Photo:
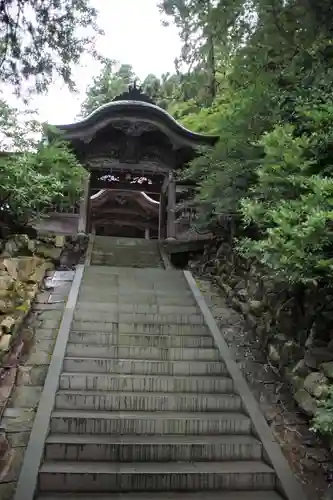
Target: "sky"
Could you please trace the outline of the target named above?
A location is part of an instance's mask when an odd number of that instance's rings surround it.
[[[131,64],[138,77],[143,79],[147,74],[152,73],[159,76],[163,73],[174,71],[174,61],[180,52],[180,41],[175,26],[163,27],[161,23],[162,17],[157,6],[158,0],[91,0],[91,4],[99,11],[98,24],[104,30],[105,35],[98,38],[96,48],[104,56],[118,61],[125,64]],[[81,65],[74,70],[74,79],[78,88],[78,93],[73,95],[60,81],[55,82],[49,89],[47,95],[35,97],[31,100],[29,107],[37,109],[40,121],[52,124],[64,124],[74,122],[80,110],[80,104],[84,100],[85,90],[93,78],[99,71],[100,67],[97,62],[86,56],[82,61]],[[9,97],[9,101],[15,105],[14,99]]]

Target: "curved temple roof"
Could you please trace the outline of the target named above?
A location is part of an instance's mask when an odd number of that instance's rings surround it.
[[[49,138],[59,135],[67,140],[76,139],[82,139],[93,135],[99,130],[105,127],[114,121],[124,120],[145,122],[153,124],[167,135],[172,137],[179,143],[184,143],[191,146],[210,145],[214,145],[219,138],[216,136],[201,134],[190,131],[177,122],[168,112],[156,105],[149,102],[138,100],[115,100],[100,107],[85,118],[75,123],[64,125],[51,126],[47,130],[47,134]]]

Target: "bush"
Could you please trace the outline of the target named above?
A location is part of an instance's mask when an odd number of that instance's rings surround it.
[[[315,283],[333,278],[333,260],[331,255],[333,239],[333,179],[319,174],[310,174],[315,161],[307,159],[311,150],[311,139],[305,136],[295,138],[293,126],[288,125],[278,125],[272,132],[264,135],[260,142],[264,149],[265,155],[257,172],[257,183],[250,191],[251,196],[241,201],[241,210],[245,224],[253,223],[260,229],[261,238],[257,240],[246,238],[239,241],[238,249],[246,257],[254,257],[267,267],[277,279],[291,283]]]
[[[329,393],[327,397],[324,401],[320,402],[320,405],[318,411],[313,420],[312,426],[312,430],[319,433],[324,435],[333,436],[333,385],[329,388]]]
[[[0,234],[4,235],[4,233],[20,225],[27,225],[32,218],[37,216],[53,203],[57,203],[61,200],[65,200],[69,203],[74,199],[78,197],[81,191],[84,174],[84,170],[79,164],[73,154],[67,148],[65,144],[55,144],[42,146],[35,152],[30,151],[5,155],[1,158],[0,193]]]

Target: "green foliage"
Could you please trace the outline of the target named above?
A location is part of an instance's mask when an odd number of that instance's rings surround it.
[[[35,146],[35,136],[41,133],[41,124],[36,120],[34,112],[30,110],[20,111],[8,105],[6,101],[0,98],[0,152],[4,152],[23,151],[31,149]]]
[[[245,34],[248,29],[248,23],[247,14],[248,6],[246,2],[235,0],[229,3],[222,0],[162,0],[159,4],[160,10],[166,17],[165,25],[169,23],[168,19],[172,17],[173,23],[178,27],[180,37],[183,43],[180,56],[175,65],[179,71],[183,66],[186,70],[182,75],[180,83],[186,100],[191,97],[197,99],[205,106],[210,106],[217,96],[225,75],[230,67],[230,59],[239,45],[243,42]]]
[[[127,64],[119,64],[112,60],[104,59],[102,65],[100,72],[93,80],[87,89],[86,93],[86,97],[81,107],[81,115],[86,116],[101,106],[108,103],[127,90],[129,86],[136,82],[142,87],[143,92],[147,94],[157,105],[169,111],[177,120],[181,120],[184,116],[193,115],[200,111],[203,102],[202,98],[203,94],[199,92],[197,87],[198,81],[198,73],[195,79],[182,74],[173,74],[165,73],[159,78],[153,74],[149,74],[141,81],[134,72],[132,66]],[[200,120],[196,120],[197,124],[200,124]]]
[[[127,90],[129,85],[133,83],[136,77],[131,65],[122,64],[118,70],[115,70],[116,62],[111,60],[105,59],[103,62],[102,68],[100,74],[96,77],[88,88],[86,94],[86,98],[81,107],[81,113],[85,116],[89,114],[101,106],[113,100],[117,96]]]
[[[84,51],[93,51],[94,33],[99,31],[95,23],[97,12],[90,5],[89,0],[47,0],[43,1],[27,0],[5,0],[0,2],[0,81],[13,84],[19,93],[23,81],[29,80],[30,87],[39,92],[44,91],[53,80],[55,75],[59,75],[68,84],[73,88],[74,84],[71,77],[72,63],[78,63],[81,55]]]
[[[27,151],[15,154],[6,155],[1,158],[0,195],[0,226],[11,228],[12,224],[27,224],[32,218],[37,216],[53,203],[57,203],[65,198],[69,201],[78,198],[81,189],[84,171],[72,154],[63,144],[51,144],[53,145],[42,146],[36,151]]]
[[[319,403],[319,407],[317,412],[313,420],[312,425],[312,430],[321,434],[331,437],[333,436],[333,387],[331,384],[327,398]]]
[[[1,139],[0,172],[0,234],[13,229],[17,226],[27,224],[32,218],[37,216],[53,203],[71,204],[73,200],[77,200],[81,192],[83,179],[85,172],[65,144],[59,143],[44,145],[36,143],[36,133],[41,133],[41,126],[37,121],[29,119],[31,114],[22,117],[17,110],[11,108],[4,102],[0,102]]]
[[[277,126],[271,133],[264,135],[259,144],[264,148],[265,155],[257,172],[258,180],[251,190],[252,197],[242,200],[241,211],[245,223],[253,223],[261,230],[260,240],[247,238],[240,242],[239,249],[247,257],[255,257],[272,271],[275,277],[290,283],[312,283],[333,278],[333,260],[330,255],[333,241],[332,223],[333,219],[333,179],[319,174],[311,174],[312,161],[306,159],[311,146],[311,140],[305,136],[293,137],[293,127],[289,125]]]
[[[255,144],[268,126],[267,116],[270,100],[270,92],[258,80],[256,84],[246,89],[229,89],[211,108],[205,109],[196,115],[198,120],[203,115],[205,116],[206,132],[220,135],[221,139],[213,150],[194,160],[184,172],[184,176],[200,182],[197,199],[205,218],[205,212],[209,213],[213,223],[222,214],[237,214],[242,197],[247,195],[249,189],[256,180],[255,171],[262,155],[262,150]],[[204,132],[203,128],[193,127],[197,131]],[[190,124],[188,117],[186,125],[192,125],[195,120]]]
[[[260,0],[223,1],[219,0],[163,0],[160,8],[178,26],[183,44],[180,60],[186,67],[185,75],[179,78],[183,97],[186,80],[187,88],[196,89],[196,95],[172,104],[172,113],[190,128],[202,132],[212,132],[220,136],[220,140],[212,150],[206,151],[188,165],[182,175],[198,182],[196,202],[200,209],[201,222],[218,230],[220,214],[236,220],[236,247],[243,256],[259,261],[263,270],[272,278],[288,287],[292,284],[300,293],[296,300],[302,301],[304,290],[322,291],[333,287],[333,57],[332,28],[333,4],[331,0],[321,2],[297,0],[293,2]],[[333,437],[333,388],[314,420],[314,429]],[[210,93],[211,101],[207,100],[207,88],[211,89],[213,78],[216,93]]]

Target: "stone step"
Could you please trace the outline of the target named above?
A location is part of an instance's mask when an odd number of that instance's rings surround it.
[[[132,262],[133,267],[142,268],[154,268],[152,267],[160,268],[164,268],[162,261],[157,259],[150,259],[148,258],[140,260],[135,260],[130,256],[125,259],[120,260],[119,256],[114,256],[112,259],[108,256],[98,256],[92,255],[91,264],[98,266],[112,266],[116,264],[120,267],[121,266],[127,267]]]
[[[103,246],[93,246],[93,254],[97,256],[103,256],[118,257],[120,260],[122,256],[126,258],[122,260],[128,260],[126,267],[133,267],[131,260],[134,261],[142,257],[149,256],[156,259],[160,258],[160,253],[157,247],[149,246],[151,247],[130,247],[121,245],[113,246],[115,245]],[[114,267],[118,267],[118,261],[111,265]]]
[[[262,444],[252,436],[134,436],[84,435],[52,434],[46,439],[45,456],[46,460],[112,461],[127,462],[145,461],[144,462],[197,461],[262,460]]]
[[[121,251],[119,252],[127,251],[131,251],[134,255],[143,252],[152,252],[157,253],[158,251],[157,240],[145,240],[143,241],[154,242],[154,244],[150,243],[151,244],[145,244],[137,243],[133,244],[133,241],[137,240],[131,240],[131,242],[110,242],[103,240],[95,240],[94,243],[93,249],[97,251],[106,251],[113,252]]]
[[[153,248],[139,249],[135,249],[123,247],[112,248],[105,248],[94,248],[92,254],[93,257],[96,261],[101,260],[107,260],[111,263],[108,265],[119,267],[121,264],[126,267],[130,266],[134,268],[135,263],[143,261],[147,263],[147,267],[152,268],[155,262],[162,263],[160,255],[157,250]]]
[[[152,246],[148,247],[135,248],[131,247],[116,245],[118,246],[94,246],[93,251],[95,255],[110,256],[120,256],[124,255],[134,257],[132,258],[138,257],[140,258],[144,256],[156,258],[160,255],[159,254],[157,247]]]
[[[181,347],[214,347],[214,341],[212,335],[167,335],[151,334],[147,335],[143,334],[124,334],[101,332],[80,332],[72,331],[69,336],[69,342],[104,346],[109,345],[113,345],[139,347],[156,347],[160,348]]]
[[[163,361],[140,359],[114,359],[99,357],[81,357],[66,356],[64,359],[63,370],[67,372],[85,373],[86,372],[115,374],[143,375],[145,376],[154,375],[158,375],[156,382],[164,375],[183,376],[215,376],[228,375],[223,362],[209,361],[198,361],[194,362],[188,361]],[[198,380],[193,379],[196,385]]]
[[[128,249],[124,247],[122,248],[118,248],[115,250],[111,248],[105,249],[94,249],[92,255],[96,261],[101,260],[101,261],[108,260],[111,266],[118,266],[122,264],[127,267],[136,263],[143,262],[147,263],[147,267],[154,268],[153,263],[162,263],[160,255],[153,249],[141,250],[133,252],[133,249]]]
[[[98,332],[117,333],[119,330],[119,326],[117,322],[111,322],[109,323],[101,322],[77,321],[73,320],[72,325],[72,330],[76,331],[85,332]]]
[[[109,284],[102,287],[96,287],[96,283],[91,285],[87,285],[83,282],[80,288],[80,294],[86,294],[89,298],[100,296],[101,298],[100,302],[105,302],[106,294],[112,296],[119,295],[119,300],[123,294],[125,296],[131,295],[132,296],[139,292],[143,295],[148,296],[156,296],[157,298],[176,297],[178,298],[178,303],[181,303],[183,297],[193,297],[192,292],[187,288],[174,285],[168,287],[162,283],[158,287],[157,285],[153,287],[145,286],[144,283],[139,283],[133,291],[133,285],[127,284],[123,286],[112,286]]]
[[[136,238],[132,238],[117,236],[108,236],[96,235],[94,239],[94,245],[103,245],[122,246],[139,248],[142,247],[150,247],[158,245],[158,240],[150,239]]]
[[[127,493],[99,494],[94,494],[93,500],[207,500],[207,491],[200,491],[198,492],[156,492],[152,493],[148,492]],[[267,491],[223,491],[223,499],[220,492],[209,491],[209,500],[283,500],[281,496],[274,490]],[[67,500],[92,500],[91,493],[83,494],[71,494],[65,497]],[[64,494],[52,494],[39,495],[36,500],[64,500]]]
[[[171,462],[165,463],[138,462],[134,463],[118,462],[119,463],[105,462],[46,461],[40,468],[39,477],[39,487],[41,492],[107,492],[164,491],[231,490],[271,490],[275,488],[276,477],[274,471],[262,461],[243,461],[176,463]]]
[[[99,386],[103,387],[98,390],[77,390],[73,389],[59,390],[56,395],[55,408],[60,409],[95,411],[161,411],[199,412],[203,411],[207,412],[238,411],[242,411],[242,404],[239,396],[232,394],[216,394],[164,393],[152,392],[148,393],[142,392],[111,392],[106,383],[104,387],[99,379]]]
[[[84,279],[101,278],[106,278],[109,276],[116,276],[123,280],[127,279],[128,281],[139,280],[144,281],[149,283],[153,283],[157,281],[163,281],[170,283],[178,280],[183,282],[187,281],[182,270],[172,269],[167,270],[163,269],[138,269],[131,267],[113,267],[111,266],[106,269],[98,266],[90,266],[85,268],[84,273]]]
[[[152,359],[164,361],[174,361],[178,360],[197,361],[220,361],[220,356],[219,351],[214,348],[165,348],[151,347],[111,346],[99,346],[87,344],[68,343],[66,349],[66,355],[76,357],[90,357],[95,358],[97,357],[129,359]]]
[[[123,312],[116,309],[114,311],[110,308],[109,312],[94,311],[92,307],[88,310],[78,309],[74,314],[74,321],[95,321],[99,323],[101,322],[138,323],[145,324],[149,323],[158,324],[179,324],[183,325],[202,324],[204,323],[204,317],[200,314],[178,314],[174,313],[166,314],[142,313],[130,312]]]
[[[133,267],[146,267],[152,269],[154,269],[157,264],[157,267],[163,266],[163,261],[162,263],[161,257],[152,252],[141,252],[134,254],[133,251],[130,252],[125,249],[121,249],[117,252],[107,251],[108,250],[93,251],[91,265],[100,265],[100,263],[107,263],[108,266],[127,267],[130,265]]]
[[[112,266],[116,265],[119,267],[127,267],[131,263],[133,268],[149,268],[147,269],[163,268],[164,266],[162,260],[158,258],[153,257],[145,256],[140,259],[138,258],[136,259],[132,256],[121,256],[117,255],[112,257],[112,256],[104,254],[96,255],[92,254],[91,264],[95,266]]]
[[[137,412],[78,411],[70,410],[54,410],[51,416],[50,427],[51,433],[70,434],[113,434],[162,435],[166,434],[191,435],[247,434],[251,433],[251,421],[245,414],[241,413],[226,412],[222,413],[208,412]]]
[[[195,302],[193,296],[189,295],[182,296],[176,295],[166,295],[154,294],[153,292],[145,293],[140,292],[140,294],[131,292],[118,294],[114,291],[111,294],[110,291],[99,293],[88,293],[81,290],[79,294],[78,305],[83,302],[91,304],[93,304],[94,309],[99,303],[105,302],[106,298],[110,303],[133,304],[140,304],[147,305],[145,304],[170,305],[194,306]]]
[[[85,290],[80,290],[79,297],[79,302],[87,302],[90,304],[90,308],[94,308],[96,304],[105,303],[125,304],[162,305],[187,306],[185,305],[195,306],[189,295],[184,297],[184,301],[180,294],[162,294],[153,289],[143,290],[141,286],[126,289],[106,288],[100,288],[94,292],[88,292]]]
[[[109,256],[117,255],[121,255],[126,254],[135,258],[135,256],[139,256],[139,257],[147,255],[147,256],[158,257],[159,253],[157,247],[152,246],[148,247],[136,247],[136,248],[125,246],[120,245],[115,246],[113,245],[111,246],[94,246],[93,251],[96,255],[111,255]]]
[[[126,267],[130,266],[135,267],[139,265],[140,263],[144,263],[145,267],[154,268],[154,265],[158,264],[163,265],[161,257],[154,252],[144,251],[133,252],[133,250],[128,250],[125,248],[121,248],[116,251],[112,251],[112,249],[94,249],[92,253],[92,265],[99,265],[99,263],[107,262],[109,266],[122,266]]]
[[[157,376],[137,375],[120,375],[115,373],[111,370],[105,370],[105,373],[91,373],[63,372],[60,377],[59,385],[59,389],[87,390],[100,390],[130,392],[146,392],[179,393],[218,394],[229,394],[234,393],[233,381],[230,377],[214,376],[169,376],[161,375]]]
[[[75,321],[75,319],[72,324],[72,331],[89,332],[101,332],[133,334],[138,333],[144,335],[153,333],[163,335],[208,335],[209,331],[206,325],[197,325],[157,324],[150,323],[145,324],[125,323],[119,324],[116,322],[107,323],[103,322]]]
[[[167,334],[174,335],[206,335],[210,334],[210,333],[206,325],[197,325],[163,324],[159,324],[149,323],[145,324],[127,323],[122,323],[118,325],[118,333],[140,333],[142,334],[157,333],[161,335]],[[99,326],[100,322],[96,325]]]
[[[76,313],[85,313],[89,320],[89,314],[98,312],[102,315],[110,314],[111,312],[126,313],[155,314],[173,314],[190,315],[199,313],[198,307],[185,305],[159,305],[143,303],[143,304],[134,303],[128,304],[124,303],[118,302],[105,302],[96,304],[92,307],[89,302],[78,302],[76,309]]]
[[[106,373],[82,372],[84,373],[63,372],[60,377],[59,386],[60,389],[89,390],[112,391],[147,392],[179,393],[218,394],[230,394],[235,393],[233,381],[230,377],[210,377],[168,376],[162,375],[158,377],[154,376],[136,375],[120,375],[107,371]]]
[[[156,256],[157,255],[147,253],[135,256],[127,252],[124,252],[113,255],[110,253],[104,251],[99,253],[93,252],[92,256],[91,265],[97,266],[106,265],[108,266],[127,267],[130,265],[134,268],[148,268],[149,270],[153,270],[156,268],[164,268],[163,262],[160,257]]]
[[[157,240],[136,239],[122,238],[122,240],[110,239],[107,237],[96,236],[94,241],[93,250],[102,251],[131,251],[135,254],[142,252],[148,251],[152,251],[158,254],[158,249]]]
[[[145,276],[140,277],[136,276],[130,277],[111,274],[96,275],[88,277],[85,276],[81,285],[82,287],[93,288],[96,284],[97,281],[103,288],[115,287],[123,289],[129,289],[133,287],[136,288],[140,286],[144,289],[152,291],[156,289],[162,291],[173,291],[179,295],[181,291],[191,293],[187,283],[183,276],[179,277],[177,276],[169,277],[165,275],[157,277],[154,272],[151,276],[149,269],[145,269]]]
[[[99,266],[91,266],[85,269],[84,274],[84,279],[91,279],[95,277],[100,277],[106,279],[109,277],[117,276],[122,281],[128,280],[129,282],[134,281],[138,281],[145,282],[149,284],[153,283],[156,281],[162,282],[164,280],[169,283],[173,280],[178,280],[183,282],[187,281],[182,271],[172,270],[170,275],[168,270],[161,268],[144,268],[146,269],[124,266],[118,267],[110,266],[106,269]]]
[[[132,275],[134,276],[122,276],[118,274],[109,274],[105,273],[101,274],[96,274],[89,276],[84,276],[83,286],[93,287],[96,283],[96,279],[103,287],[109,287],[114,285],[126,288],[141,286],[146,289],[151,289],[160,288],[161,290],[168,289],[178,290],[178,286],[183,290],[190,291],[186,280],[183,275],[179,276],[168,276],[168,274],[157,276],[154,268],[153,272],[146,268],[145,270],[144,276]]]
[[[154,284],[157,282],[161,282],[169,284],[177,283],[188,284],[182,271],[174,270],[170,272],[165,270],[152,268],[153,269],[146,268],[145,270],[141,269],[129,268],[128,269],[116,267],[110,267],[106,270],[102,268],[92,266],[85,270],[84,275],[84,282],[94,280],[97,278],[106,281],[109,277],[112,278],[116,276],[120,282],[139,282],[149,284]]]

